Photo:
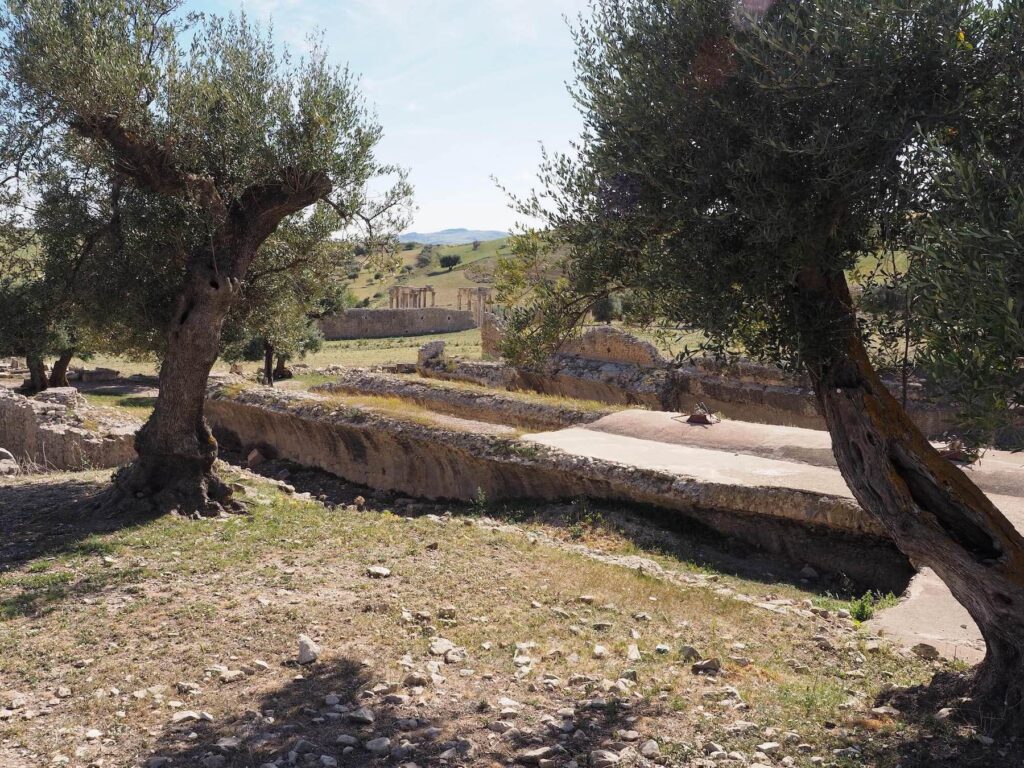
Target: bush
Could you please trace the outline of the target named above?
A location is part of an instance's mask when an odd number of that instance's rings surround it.
[[[622,318],[622,308],[621,301],[618,297],[612,296],[606,296],[597,300],[592,307],[592,314],[595,321],[598,322],[608,323]]]
[[[462,262],[462,256],[455,254],[445,255],[440,257],[440,262],[441,267],[446,269],[450,272],[458,265]]]
[[[420,268],[427,268],[433,261],[434,251],[433,246],[428,245],[423,247],[421,251],[416,258],[416,265]]]
[[[885,608],[895,605],[899,600],[891,593],[884,595],[874,592],[868,592],[861,597],[851,602],[850,608],[851,618],[859,622],[864,622],[869,620],[874,616],[876,611]]]

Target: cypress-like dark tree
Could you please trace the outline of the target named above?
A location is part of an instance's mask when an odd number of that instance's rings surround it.
[[[338,230],[371,223],[379,232],[401,212],[410,192],[402,174],[374,159],[381,130],[363,104],[353,77],[329,64],[324,49],[316,43],[301,61],[281,53],[271,38],[242,18],[183,15],[180,0],[9,0],[0,12],[0,56],[6,122],[17,127],[4,131],[5,163],[27,177],[35,158],[66,151],[69,161],[105,170],[104,205],[91,207],[97,218],[87,259],[78,278],[109,299],[98,308],[139,348],[148,347],[161,358],[159,395],[153,415],[136,437],[137,462],[117,475],[112,502],[192,514],[216,514],[231,505],[230,490],[213,472],[218,447],[202,415],[207,378],[220,350],[221,329],[266,241],[284,220],[321,201],[335,210]],[[397,184],[372,199],[366,189],[373,178],[397,175]]]
[[[510,313],[512,354],[549,345],[588,312],[594,298],[627,288],[642,313],[706,331],[714,351],[742,350],[757,357],[802,367],[813,383],[843,475],[860,504],[878,519],[915,565],[933,568],[978,623],[989,650],[973,679],[973,703],[1018,733],[1024,716],[1024,538],[965,474],[935,451],[880,379],[870,360],[846,275],[864,254],[911,246],[915,223],[933,207],[934,142],[955,143],[969,116],[981,111],[994,78],[1021,77],[1020,0],[994,6],[946,0],[784,0],[735,4],[732,0],[593,0],[590,17],[575,31],[578,56],[574,95],[586,124],[577,155],[546,158],[541,170],[541,192],[519,204],[522,213],[540,217],[547,225],[519,242],[530,267],[544,249],[561,255],[561,272],[534,284],[534,301]],[[1020,100],[1011,105],[1019,139]]]

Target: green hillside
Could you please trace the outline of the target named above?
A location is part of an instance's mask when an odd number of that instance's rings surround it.
[[[388,307],[388,289],[396,285],[419,287],[431,286],[436,290],[436,306],[456,308],[458,289],[488,286],[493,280],[493,274],[499,257],[511,254],[508,238],[483,242],[475,251],[471,244],[455,246],[436,246],[431,249],[431,262],[425,266],[417,266],[417,261],[424,248],[420,246],[399,252],[403,263],[398,270],[390,273],[379,272],[370,267],[362,269],[351,285],[352,291],[359,300],[369,299],[369,307]],[[440,266],[440,258],[446,255],[459,255],[462,262],[450,272]]]

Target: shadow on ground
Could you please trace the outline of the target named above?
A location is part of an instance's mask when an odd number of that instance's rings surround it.
[[[0,486],[0,575],[39,559],[69,553],[102,556],[106,554],[103,542],[92,537],[146,523],[146,519],[117,516],[96,509],[97,498],[108,486],[107,481],[90,478]],[[68,572],[47,572],[31,573],[18,577],[17,590],[0,599],[0,618],[39,615],[67,600],[80,599],[105,592],[112,587],[140,580],[145,573],[141,568],[102,569],[83,578],[75,578]]]
[[[95,509],[95,504],[99,496],[107,487],[106,479],[91,478],[0,485],[0,574],[37,558],[76,550],[83,541],[97,534],[109,533],[144,521],[110,516]]]
[[[573,716],[531,726],[506,713],[507,730],[500,734],[486,727],[502,718],[498,701],[473,701],[428,692],[429,705],[416,704],[416,690],[383,682],[369,667],[349,657],[302,668],[296,679],[260,698],[253,709],[211,722],[187,722],[174,727],[156,746],[146,766],[199,766],[203,768],[237,768],[275,763],[302,766],[364,766],[390,759],[393,763],[490,765],[516,755],[525,763],[536,765],[543,759],[552,759],[563,765],[575,756],[602,748],[622,750],[631,746],[620,740],[619,731],[630,729],[628,719],[639,714],[639,706],[603,704],[576,711]],[[372,713],[373,723],[366,723],[367,712]]]
[[[280,460],[267,460],[251,470],[269,478],[285,481],[300,492],[307,492],[329,506],[350,505],[359,497],[365,498],[367,510],[387,510],[406,516],[449,513],[458,516],[486,516],[512,523],[540,523],[564,531],[566,539],[572,540],[582,529],[607,527],[645,551],[672,557],[693,567],[710,569],[723,574],[761,583],[768,587],[782,583],[841,599],[857,598],[870,591],[868,586],[858,584],[839,574],[826,574],[811,578],[802,572],[804,565],[721,534],[686,517],[651,508],[582,499],[554,502],[532,501],[471,504],[408,498],[401,494],[378,491],[353,484],[331,474]],[[246,463],[240,454],[222,451],[222,459],[237,465]],[[785,537],[785,531],[780,525],[778,536]],[[896,593],[902,591],[903,584],[892,590]]]
[[[971,674],[944,671],[937,674],[928,685],[882,691],[874,702],[878,706],[887,705],[895,707],[900,713],[899,720],[914,734],[914,738],[901,737],[869,743],[860,756],[863,765],[897,766],[901,768],[990,768],[994,766],[1024,766],[1024,734],[1005,734],[994,741],[982,735],[997,723],[971,709],[969,694]],[[945,707],[951,707],[952,714],[948,720],[940,721],[935,714]]]

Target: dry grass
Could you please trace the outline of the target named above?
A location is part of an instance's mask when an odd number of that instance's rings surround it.
[[[321,350],[299,361],[314,368],[320,368],[338,365],[357,367],[367,367],[415,362],[419,348],[429,341],[440,339],[446,340],[450,354],[478,360],[481,356],[480,335],[478,328],[464,332],[415,337],[404,337],[343,341],[325,341]],[[136,360],[110,355],[98,355],[85,362],[77,359],[71,364],[75,367],[97,368],[102,367],[117,370],[127,377],[135,374],[156,375],[157,367],[155,360]],[[261,370],[261,363],[243,361],[241,365],[247,375],[254,375]],[[227,372],[231,365],[219,359],[214,367],[214,372]]]
[[[82,391],[83,395],[91,405],[108,409],[139,420],[147,420],[155,406],[156,398],[152,395],[118,394],[110,394],[87,391]]]
[[[596,412],[614,411],[641,407],[633,405],[629,406],[604,403],[599,401],[572,398],[538,393],[522,390],[489,390],[479,385],[468,382],[451,381],[436,379],[427,379],[414,374],[408,377],[417,383],[440,389],[446,389],[479,393],[493,391],[501,396],[526,403],[534,403],[558,407],[568,408],[579,411]]]
[[[375,395],[355,395],[333,392],[317,392],[320,396],[333,403],[349,408],[371,411],[406,421],[427,426],[437,426],[464,431],[477,432],[483,431],[492,432],[499,431],[511,434],[516,431],[510,427],[504,428],[500,426],[475,420],[459,418],[421,406],[411,401],[398,397]]]
[[[171,756],[175,766],[202,765],[210,754],[223,754],[225,766],[256,766],[281,755],[302,738],[346,765],[372,762],[361,749],[345,757],[334,739],[339,732],[369,734],[325,712],[324,695],[333,692],[377,710],[376,732],[401,740],[396,717],[416,717],[441,731],[433,736],[419,731],[411,760],[432,765],[448,739],[469,739],[475,750],[458,764],[483,765],[508,761],[529,743],[560,744],[541,718],[573,705],[588,740],[563,742],[569,753],[586,753],[625,728],[658,739],[668,765],[692,765],[712,739],[752,757],[756,745],[792,730],[812,751],[804,755],[793,742],[782,749],[800,766],[853,742],[871,756],[845,765],[895,765],[923,726],[886,718],[865,727],[862,717],[882,685],[919,683],[929,678],[930,668],[886,650],[857,659],[863,640],[848,622],[793,614],[779,615],[733,599],[736,592],[762,599],[779,593],[775,585],[715,573],[663,550],[653,556],[679,578],[670,581],[594,557],[602,552],[645,552],[644,541],[589,514],[569,525],[534,518],[526,528],[481,519],[395,516],[381,502],[364,511],[289,497],[265,481],[242,475],[252,514],[200,523],[169,517],[144,522],[93,517],[86,504],[104,478],[103,472],[0,482],[0,692],[19,705],[0,720],[0,766],[139,766],[151,755]],[[382,694],[356,699],[375,682],[404,680],[406,653],[414,670],[427,671],[429,638],[437,633],[468,650],[466,661],[439,667],[444,677],[404,703],[384,704]],[[502,695],[521,701],[518,742],[488,731]],[[684,643],[725,661],[725,674],[719,679],[695,676],[677,652]],[[313,635],[326,649],[318,664],[301,670],[293,665],[298,633]],[[211,713],[212,723],[172,724],[172,715],[183,708]],[[533,664],[526,675],[514,662],[515,643],[529,643]],[[218,664],[250,673],[224,684],[210,668]],[[750,733],[730,734],[727,727],[738,719],[758,724]],[[370,564],[391,568],[389,579],[367,578]],[[179,681],[197,683],[203,692],[184,695],[174,689]],[[739,711],[725,686],[733,686],[750,709]],[[637,644],[643,661],[627,662],[627,646]],[[225,736],[242,739],[237,749],[215,746]],[[603,699],[598,709],[583,710],[581,700]],[[441,607],[454,608],[454,620],[438,619]],[[840,708],[853,694],[859,698],[854,711]],[[609,649],[606,658],[594,658],[595,643]],[[862,669],[864,678],[843,678],[848,669]],[[827,638],[833,650],[820,649],[815,635]],[[789,659],[808,665],[805,673],[794,671]],[[659,642],[672,646],[669,654],[654,653]],[[741,655],[751,660],[744,666],[728,658]]]

